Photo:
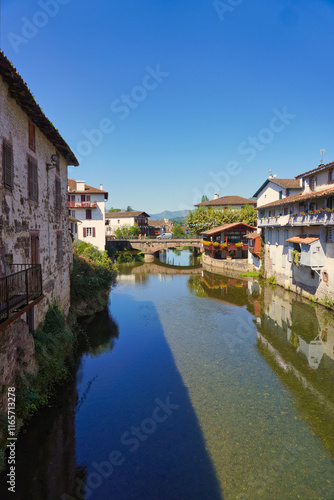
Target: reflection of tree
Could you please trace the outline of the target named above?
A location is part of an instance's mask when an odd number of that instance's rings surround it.
[[[208,298],[209,296],[205,291],[203,286],[203,282],[202,281],[201,276],[195,275],[193,275],[189,277],[187,284],[187,286],[191,293],[194,293],[196,296]]]
[[[82,335],[80,336],[79,349],[79,354],[83,354],[85,351],[95,355],[100,355],[101,353],[110,351],[113,349],[115,342],[119,335],[119,330],[118,326],[114,321],[107,308],[93,316],[93,321],[84,322],[81,324],[82,330]]]

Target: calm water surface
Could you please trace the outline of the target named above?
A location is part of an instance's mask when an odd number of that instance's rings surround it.
[[[280,289],[262,288],[255,282],[219,276],[206,272],[190,275],[151,273],[149,264],[126,268],[110,296],[109,312],[99,314],[87,329],[90,345],[84,344],[75,375],[63,388],[55,407],[42,410],[18,441],[18,492],[15,498],[30,499],[164,500],[273,499],[334,499],[334,341],[333,314]]]

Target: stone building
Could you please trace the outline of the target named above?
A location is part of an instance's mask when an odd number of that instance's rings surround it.
[[[44,114],[21,77],[4,54],[0,51],[0,159],[2,167],[0,174],[0,330],[5,332],[2,337],[20,330],[21,334],[18,342],[22,343],[26,332],[35,328],[43,319],[50,303],[55,303],[67,314],[70,303],[70,286],[69,273],[72,260],[71,239],[69,229],[67,198],[67,165],[78,165],[77,159],[57,130]]]

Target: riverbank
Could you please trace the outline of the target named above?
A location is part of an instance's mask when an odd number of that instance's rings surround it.
[[[1,396],[2,410],[0,414],[0,471],[3,467],[4,453],[7,441],[7,405],[7,387],[15,387],[16,402],[15,409],[15,436],[37,410],[46,405],[55,392],[57,385],[69,376],[69,363],[75,350],[80,329],[78,325],[78,318],[85,316],[90,316],[104,309],[107,305],[111,286],[116,283],[117,272],[105,252],[101,253],[94,246],[81,243],[73,246],[73,266],[70,273],[71,287],[71,306],[67,317],[56,303],[50,304],[44,319],[34,331],[29,332],[26,324],[22,319],[22,327],[12,339],[9,328],[7,334],[1,341],[1,369]]]

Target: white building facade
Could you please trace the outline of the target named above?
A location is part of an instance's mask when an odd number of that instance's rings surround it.
[[[121,229],[125,227],[132,227],[137,226],[139,229],[141,235],[149,235],[149,227],[148,220],[149,216],[146,212],[142,211],[132,211],[130,212],[110,212],[106,214],[106,228],[105,226],[106,233],[106,237],[114,237],[116,229]]]
[[[257,207],[270,203],[277,201],[298,193],[302,191],[302,183],[300,179],[278,179],[274,176],[271,175],[262,185],[256,192],[254,196],[257,200]]]
[[[102,184],[99,189],[88,185],[83,181],[76,181],[72,179],[68,179],[68,215],[80,221],[77,225],[77,237],[78,239],[94,245],[101,251],[105,251],[105,203],[108,198],[108,193],[103,190]]]
[[[268,276],[275,276],[278,283],[294,291],[307,295],[311,294],[322,300],[334,300],[334,162],[333,162],[296,176],[302,183],[302,191],[296,194],[274,202],[258,207],[258,227],[262,229],[262,234],[264,242],[264,267]]]

